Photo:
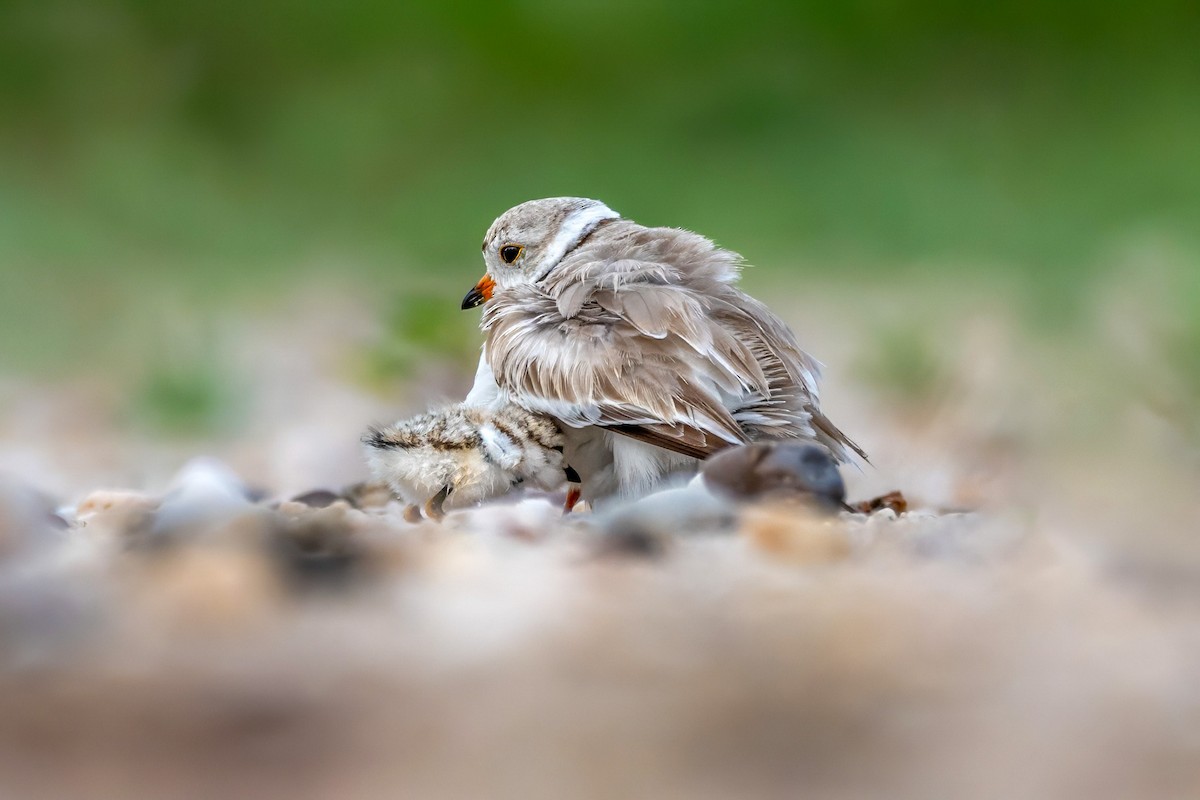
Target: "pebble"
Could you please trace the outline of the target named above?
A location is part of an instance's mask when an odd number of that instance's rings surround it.
[[[173,488],[163,497],[153,524],[153,534],[161,533],[180,527],[213,524],[233,517],[252,507],[246,487],[237,474],[221,462],[210,458],[198,458],[190,461],[180,470],[173,482]]]
[[[364,549],[344,515],[320,513],[289,520],[276,520],[267,538],[268,551],[287,586],[296,591],[317,590],[343,590],[355,584],[365,573],[367,560]]]
[[[325,489],[314,489],[295,496],[291,498],[291,502],[300,503],[313,508],[325,508],[337,501],[343,499],[340,495],[332,491]]]
[[[614,535],[629,536],[669,536],[727,532],[734,526],[737,514],[735,507],[727,501],[714,495],[700,482],[694,481],[683,487],[661,491],[602,514],[598,520],[602,529]]]
[[[110,490],[99,490],[91,493],[74,508],[74,518],[78,530],[90,540],[127,543],[149,534],[159,503],[155,498],[137,492]]]
[[[367,481],[354,484],[345,488],[340,495],[356,508],[365,509],[383,509],[395,498],[391,490],[386,484],[372,481]]]
[[[11,481],[0,481],[0,558],[24,554],[50,546],[63,540],[62,526],[55,521],[56,514],[53,502],[40,492],[26,485]]]
[[[844,507],[845,487],[836,463],[827,451],[816,445],[784,441],[768,441],[738,446],[723,450],[705,462],[701,470],[706,484],[714,493],[736,501],[768,499],[801,498],[826,511],[835,512]]]
[[[809,505],[793,501],[769,503],[751,506],[744,510],[739,532],[759,549],[784,560],[801,565],[828,564],[844,560],[852,554],[852,543],[845,526],[841,520],[817,512]]]

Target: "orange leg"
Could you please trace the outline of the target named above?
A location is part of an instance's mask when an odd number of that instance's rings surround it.
[[[564,515],[571,513],[571,512],[581,499],[581,490],[578,484],[570,484],[564,505],[563,512]]]

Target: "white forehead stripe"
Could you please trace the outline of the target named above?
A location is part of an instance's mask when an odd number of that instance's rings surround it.
[[[549,245],[543,258],[539,278],[543,276],[559,262],[567,252],[598,224],[606,220],[620,218],[618,214],[602,203],[595,200],[594,204],[573,211],[565,218],[559,231]]]

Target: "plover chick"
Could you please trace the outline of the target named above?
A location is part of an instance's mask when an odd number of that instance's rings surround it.
[[[414,522],[422,516],[441,520],[445,511],[472,506],[521,486],[551,491],[562,485],[571,472],[563,460],[563,438],[554,421],[512,405],[486,408],[459,404],[401,421],[390,426],[372,427],[362,438],[367,462],[375,478],[386,483],[407,506],[404,516]]]

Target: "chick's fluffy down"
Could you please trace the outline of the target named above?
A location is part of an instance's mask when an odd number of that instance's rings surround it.
[[[404,502],[420,505],[448,487],[445,509],[463,508],[506,493],[518,485],[551,491],[565,482],[561,432],[551,420],[510,405],[494,411],[460,404],[383,427],[371,428],[363,438],[366,459],[375,479],[387,483]]]

